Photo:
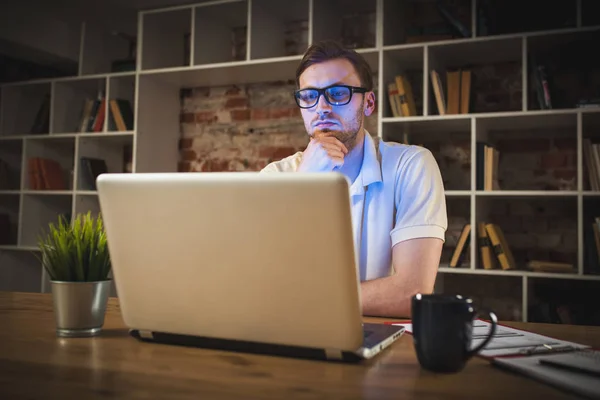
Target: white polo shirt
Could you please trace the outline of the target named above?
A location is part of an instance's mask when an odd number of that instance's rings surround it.
[[[411,239],[429,237],[438,238],[444,241],[447,224],[446,204],[443,183],[438,165],[431,152],[426,148],[383,141],[378,137],[374,138],[366,131],[363,161],[359,174],[350,187],[355,246],[360,252],[357,256],[361,281],[370,280],[390,275],[392,268],[392,247],[399,242]],[[293,155],[267,165],[261,172],[296,172],[302,160],[303,152],[298,152]]]

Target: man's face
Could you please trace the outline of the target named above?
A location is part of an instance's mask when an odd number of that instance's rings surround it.
[[[354,147],[358,135],[362,133],[365,115],[369,115],[373,111],[374,101],[374,96],[372,92],[366,93],[353,93],[350,102],[344,105],[330,105],[322,94],[316,105],[310,108],[302,108],[301,112],[307,133],[312,137],[333,136],[339,140],[350,150]],[[360,87],[361,85],[360,79],[352,64],[347,59],[336,59],[312,65],[303,72],[299,78],[299,88],[324,88],[335,84],[339,84]]]

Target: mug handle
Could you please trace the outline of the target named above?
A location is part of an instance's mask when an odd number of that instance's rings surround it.
[[[487,336],[483,342],[479,344],[476,348],[474,348],[467,353],[467,359],[471,358],[485,347],[491,340],[496,331],[497,325],[497,317],[491,310],[486,313],[489,315],[491,323],[490,329]]]

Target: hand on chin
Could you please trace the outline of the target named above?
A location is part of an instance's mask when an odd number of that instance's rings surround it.
[[[313,137],[315,138],[326,137],[336,137],[337,139],[337,131],[329,128],[324,128],[322,129],[316,128],[313,133]]]

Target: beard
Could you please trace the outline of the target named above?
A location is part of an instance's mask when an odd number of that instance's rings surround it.
[[[330,136],[334,137],[342,143],[347,148],[349,153],[356,145],[357,139],[363,122],[364,114],[364,105],[361,105],[354,115],[352,119],[345,121],[342,130],[331,129],[327,128],[317,129],[314,132],[314,137],[325,136]],[[330,117],[326,117],[326,119],[331,119]]]

